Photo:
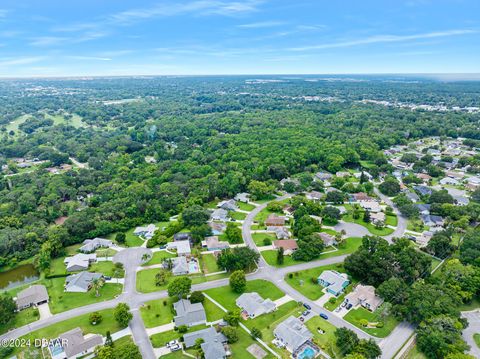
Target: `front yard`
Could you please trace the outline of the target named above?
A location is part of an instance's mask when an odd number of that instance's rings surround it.
[[[344,272],[343,262],[336,264],[328,265],[288,274],[285,279],[288,284],[311,300],[315,301],[325,294],[322,292],[323,288],[318,284],[317,280],[320,274],[325,270],[335,270],[340,272]]]
[[[171,258],[176,256],[176,254],[170,253],[166,251],[156,251],[158,252],[154,252],[150,260],[142,265],[143,266],[148,266],[157,264],[161,264],[167,258]]]
[[[170,323],[173,319],[174,315],[173,312],[173,300],[170,298],[166,298],[164,299],[156,300],[145,303],[140,309],[140,313],[146,328],[150,328],[159,326],[165,324]]]
[[[338,350],[336,343],[335,331],[338,329],[327,321],[318,316],[314,316],[305,323],[308,329],[312,332],[313,336],[313,342],[323,350],[330,354],[333,358],[339,357]]]
[[[355,309],[351,309],[344,317],[344,319],[369,334],[381,338],[385,338],[391,333],[398,323],[398,321],[391,315],[382,316],[382,313],[388,304],[384,303],[375,312],[371,312],[367,310],[362,307]],[[362,321],[366,321],[365,320],[372,324],[375,323],[382,322],[383,326],[379,328],[375,327],[366,327],[362,325]]]
[[[275,234],[269,233],[261,232],[259,233],[252,233],[252,237],[256,245],[259,246],[271,245],[274,240],[276,240],[276,238]]]
[[[265,280],[254,280],[250,281],[247,281],[247,287],[245,292],[256,292],[265,299],[269,298],[274,301],[284,296],[284,293],[273,284]],[[230,286],[222,286],[224,287],[212,288],[204,292],[210,296],[228,310],[233,310],[238,309],[235,303],[236,299],[240,296],[240,294],[232,291]]]

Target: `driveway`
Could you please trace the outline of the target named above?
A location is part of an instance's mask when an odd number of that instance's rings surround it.
[[[462,316],[468,320],[468,327],[464,330],[462,334],[464,339],[470,347],[469,353],[476,358],[480,358],[480,348],[476,344],[473,338],[473,334],[480,333],[480,310],[476,310],[474,311],[466,312],[462,312]]]
[[[334,230],[338,232],[345,231],[346,235],[346,237],[362,237],[368,235],[372,235],[368,230],[367,228],[363,226],[356,223],[348,222],[346,222],[341,220],[341,221],[334,226]]]
[[[41,320],[46,319],[51,317],[52,315],[50,311],[49,304],[47,303],[45,303],[38,306],[37,305],[38,312],[39,310],[40,318]]]

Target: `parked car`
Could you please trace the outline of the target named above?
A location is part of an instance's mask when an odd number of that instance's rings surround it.
[[[104,279],[106,280],[110,280],[113,278],[109,276],[104,276]]]
[[[326,314],[322,313],[320,313],[319,316],[324,319],[327,320],[328,320],[328,316]]]
[[[306,303],[303,303],[303,305],[307,310],[311,310],[312,309],[310,305]]]
[[[299,320],[302,322],[304,322],[304,317],[299,317]]]
[[[310,313],[310,311],[308,310],[305,311],[301,314],[304,316],[308,316]]]
[[[346,305],[346,309],[348,310],[352,308],[352,304],[350,303]]]
[[[170,350],[173,352],[175,351],[179,351],[181,348],[178,344],[174,344],[176,345],[170,346]]]

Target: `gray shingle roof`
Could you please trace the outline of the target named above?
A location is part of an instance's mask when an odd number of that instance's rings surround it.
[[[70,358],[89,350],[99,345],[103,345],[103,338],[98,334],[91,336],[87,338],[84,337],[81,329],[77,327],[77,328],[71,330],[60,335],[59,338],[63,340],[66,344],[64,347],[65,354]]]
[[[174,318],[174,322],[177,327],[183,325],[190,325],[206,321],[206,314],[204,309],[202,303],[191,303],[190,300],[182,299],[175,303],[174,302],[174,307],[176,314]]]
[[[189,348],[195,345],[195,341],[199,338],[203,339],[205,343],[212,342],[225,343],[228,339],[221,333],[217,333],[213,326],[208,328],[197,331],[185,334],[184,337],[184,343],[186,348]]]
[[[264,300],[259,294],[255,292],[249,293],[244,293],[239,297],[238,297],[236,301],[236,305],[244,310],[248,315],[253,316],[258,316],[267,313],[272,312],[276,307],[275,303],[268,298]]]
[[[49,297],[45,285],[33,285],[19,292],[18,291],[16,302],[18,308],[21,308],[32,305],[35,305],[42,302],[48,301]]]
[[[99,248],[104,247],[109,247],[112,245],[112,241],[107,239],[99,238],[98,237],[93,239],[88,239],[83,242],[83,246],[78,249],[82,252],[92,252]]]
[[[313,337],[312,333],[308,329],[299,319],[291,316],[281,323],[275,328],[274,333],[275,337],[284,343],[289,350],[293,352],[300,347],[300,346]]]
[[[66,282],[65,291],[70,292],[87,292],[91,284],[95,279],[99,279],[103,277],[103,275],[99,273],[91,273],[86,271],[71,275],[66,278]]]

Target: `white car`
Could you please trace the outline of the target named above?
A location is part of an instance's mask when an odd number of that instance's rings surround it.
[[[173,345],[171,345],[170,348],[171,352],[177,351],[181,349],[181,347],[177,344]]]

